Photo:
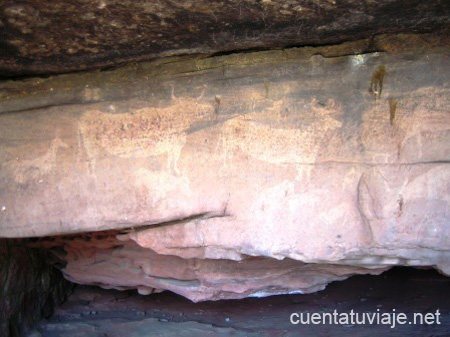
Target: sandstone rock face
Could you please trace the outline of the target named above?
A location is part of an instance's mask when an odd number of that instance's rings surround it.
[[[121,70],[100,74],[75,75],[72,83],[69,76],[4,84],[11,94],[3,100],[10,107],[19,95],[31,97],[20,104],[30,110],[0,114],[0,164],[0,237],[44,236],[114,229],[119,231],[102,246],[68,240],[57,243],[67,250],[65,275],[76,282],[126,288],[135,287],[146,293],[159,289],[170,289],[194,300],[233,298],[261,294],[316,291],[332,280],[341,279],[355,273],[380,272],[394,265],[431,266],[449,275],[450,209],[450,87],[450,59],[448,51],[437,48],[420,53],[401,52],[348,55],[350,51],[310,48],[225,56],[206,59],[142,65],[131,73]],[[51,99],[70,104],[50,106]],[[123,92],[135,91],[130,98],[123,98]],[[111,100],[117,92],[121,100]]]
[[[48,249],[67,264],[63,271],[66,278],[74,282],[84,284],[95,284],[107,289],[112,288],[121,290],[137,289],[140,294],[146,295],[166,289],[186,297],[196,302],[205,300],[234,299],[248,297],[262,297],[270,295],[308,293],[324,289],[329,282],[344,279],[355,274],[378,274],[388,268],[370,269],[343,265],[321,264],[309,264],[289,259],[279,260],[262,257],[244,257],[238,261],[226,259],[208,259],[193,258],[187,259],[176,256],[160,254],[139,245],[122,233],[110,231],[87,235],[60,237],[40,241],[37,245]]]

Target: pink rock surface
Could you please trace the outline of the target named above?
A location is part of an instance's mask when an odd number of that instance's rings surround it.
[[[355,274],[379,274],[388,268],[369,269],[358,267],[327,264],[308,264],[290,259],[278,260],[269,258],[244,256],[240,261],[221,259],[184,259],[177,256],[158,254],[151,250],[140,246],[123,234],[115,232],[102,232],[92,235],[72,236],[40,241],[34,245],[48,248],[64,262],[63,274],[69,280],[80,284],[97,285],[107,289],[113,288],[121,290],[137,289],[140,294],[146,295],[164,290],[169,290],[197,302],[206,300],[233,299],[248,297],[261,297],[280,294],[296,294],[309,293],[324,289],[329,282],[344,279]]]
[[[119,268],[129,283],[115,282],[111,275],[117,268],[113,257],[125,250],[108,248],[104,270],[85,259],[69,261],[66,271],[69,278],[77,282],[129,287],[147,286],[151,288],[170,289],[194,300],[248,296],[254,292],[280,292],[317,290],[327,282],[354,273],[366,273],[371,267],[377,272],[393,265],[432,266],[450,275],[450,112],[450,89],[446,84],[450,75],[449,53],[437,51],[421,55],[388,55],[381,53],[326,58],[319,55],[301,58],[295,50],[286,52],[281,60],[279,52],[258,53],[244,56],[229,56],[207,61],[185,61],[184,67],[191,71],[168,74],[170,65],[144,71],[136,81],[146,88],[145,95],[118,102],[112,101],[81,105],[63,106],[0,115],[2,142],[0,149],[0,237],[40,236],[135,227],[123,238],[126,255],[166,264],[177,263],[175,280],[202,280],[190,286],[144,280],[147,274],[142,271],[133,279],[134,268],[123,266]],[[275,278],[253,283],[261,275],[253,273],[248,284],[236,286],[236,276],[217,272],[216,267],[235,269],[240,260],[250,269],[281,268],[286,272],[299,268],[313,268],[321,281],[282,280],[285,288]],[[105,86],[82,88],[88,97],[99,96]],[[383,84],[382,92],[368,90],[373,81]],[[136,264],[135,258],[124,257],[119,263]],[[383,79],[375,76],[381,66],[387,69]],[[228,281],[211,282],[215,274]],[[201,62],[217,62],[218,66],[205,65]],[[202,276],[191,276],[193,269]],[[94,250],[94,257],[103,252]]]

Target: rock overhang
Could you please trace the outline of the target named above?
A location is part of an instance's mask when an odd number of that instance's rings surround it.
[[[256,49],[270,49],[297,46],[335,44],[351,40],[362,39],[385,33],[425,33],[449,27],[450,7],[447,1],[363,0],[321,0],[301,1],[255,0],[199,1],[125,1],[101,0],[91,1],[77,0],[49,2],[38,0],[24,2],[16,1],[5,1],[0,6],[0,77],[42,75],[112,67],[122,64],[176,55],[214,54]]]
[[[448,275],[450,135],[448,117],[448,33],[396,34],[392,32],[415,30],[425,32],[441,28],[448,18],[447,4],[437,1],[422,5],[409,2],[410,10],[394,24],[392,12],[401,2],[312,1],[307,4],[332,21],[335,19],[344,25],[332,24],[324,28],[306,23],[306,35],[287,30],[270,39],[267,31],[257,31],[251,39],[212,30],[203,47],[168,50],[138,49],[127,54],[135,40],[127,40],[130,45],[110,44],[119,33],[106,34],[101,48],[113,47],[111,54],[97,58],[92,50],[51,50],[48,55],[39,54],[39,48],[30,60],[26,47],[21,55],[5,55],[6,76],[77,71],[167,55],[199,53],[203,55],[165,58],[107,71],[8,81],[0,84],[0,237],[56,236],[37,240],[65,263],[61,267],[70,281],[120,289],[137,288],[143,294],[169,289],[195,301],[321,290],[327,283],[359,273],[379,273],[395,265],[434,267]],[[26,25],[42,15],[21,4],[5,3],[8,26],[4,29],[23,29],[17,34],[31,34]],[[350,33],[356,41],[322,46],[209,56],[209,54],[241,49],[286,47],[294,33],[294,44],[322,44],[346,41]],[[86,10],[94,28],[104,13],[123,31],[123,36],[141,28],[121,26],[119,17],[129,9],[93,14]],[[280,6],[279,1],[245,2],[250,12],[259,6]],[[118,5],[110,2],[87,3],[100,10]],[[187,12],[193,8],[185,4],[171,2],[172,5]],[[366,4],[366,16],[360,16],[357,7]],[[360,40],[358,38],[388,31],[391,33]],[[43,16],[55,14],[49,8],[42,7]],[[371,9],[379,13],[365,23]],[[287,29],[274,24],[264,29]],[[342,16],[342,9],[350,10],[350,17]],[[329,29],[340,33],[341,41]]]

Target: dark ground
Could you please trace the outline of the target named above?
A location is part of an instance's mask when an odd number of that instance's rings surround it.
[[[395,268],[379,276],[355,276],[345,281],[332,283],[324,291],[307,295],[290,295],[211,302],[193,303],[179,296],[167,292],[145,296],[138,295],[135,291],[104,290],[96,287],[78,286],[65,304],[58,308],[50,319],[41,322],[25,336],[109,337],[126,336],[270,336],[359,336],[450,336],[450,278],[445,277],[432,270],[420,270],[401,268]],[[290,314],[295,313],[331,313],[335,310],[339,313],[349,313],[352,309],[357,313],[392,313],[394,308],[396,313],[405,313],[408,320],[413,320],[413,313],[435,313],[439,308],[441,324],[406,324],[392,328],[388,325],[327,324],[323,325],[303,324],[294,325],[290,323]]]

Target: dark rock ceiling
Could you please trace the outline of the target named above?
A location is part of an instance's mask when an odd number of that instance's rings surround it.
[[[293,46],[332,44],[345,41],[371,37],[377,34],[407,32],[422,33],[444,29],[450,25],[450,0],[286,0],[185,0],[32,0],[22,1],[2,0],[0,5],[0,77],[9,77],[67,72],[109,67],[128,62],[133,62],[174,55],[227,53],[243,50],[277,48]]]

